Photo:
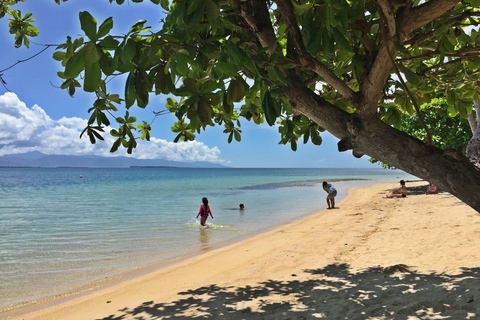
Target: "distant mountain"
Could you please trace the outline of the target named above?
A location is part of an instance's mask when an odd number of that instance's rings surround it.
[[[138,159],[121,156],[113,157],[89,156],[55,155],[47,155],[37,151],[33,152],[0,156],[0,167],[129,167],[133,166],[138,167],[190,167],[213,168],[221,168],[225,166],[208,162],[183,162],[171,161],[160,159]]]

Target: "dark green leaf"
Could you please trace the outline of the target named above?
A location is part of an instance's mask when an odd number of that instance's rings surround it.
[[[199,99],[198,104],[198,115],[200,119],[200,120],[203,124],[207,124],[210,123],[212,115],[212,109],[210,105],[207,101],[203,99]]]
[[[168,11],[169,9],[169,1],[167,0],[161,0],[161,6],[164,10]]]
[[[264,98],[262,102],[262,108],[265,114],[265,118],[267,122],[271,127],[275,124],[277,116],[276,109],[274,105],[274,101],[271,96],[270,91],[267,91],[264,96]]]
[[[137,103],[139,107],[144,108],[148,105],[149,97],[149,93],[152,89],[152,84],[150,81],[150,79],[144,69],[138,69],[135,76],[135,90],[137,99]]]
[[[135,88],[135,77],[134,72],[131,72],[127,77],[125,88],[125,101],[126,107],[127,109],[133,105],[136,99]]]
[[[244,97],[246,93],[246,92],[245,88],[243,84],[238,78],[231,80],[228,90],[228,95],[229,101],[233,102],[237,102],[241,101]]]
[[[123,63],[126,63],[132,60],[134,57],[136,53],[136,45],[135,41],[128,37],[125,42],[122,48],[122,50],[121,59]]]
[[[100,66],[98,62],[88,65],[85,66],[84,90],[87,92],[94,92],[97,90],[101,80],[101,71]]]
[[[337,28],[333,28],[333,38],[337,44],[338,44],[341,49],[346,50],[350,52],[353,52],[353,50],[349,42],[348,41],[341,32]]]

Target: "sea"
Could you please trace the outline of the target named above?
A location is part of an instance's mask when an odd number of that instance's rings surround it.
[[[389,182],[395,183],[401,180],[419,180],[400,170],[364,169],[236,168],[0,168],[0,312],[55,297],[81,291],[145,267],[158,266],[241,240],[326,209],[326,194],[322,188],[322,181],[331,182],[338,191],[337,204],[348,194],[349,188]],[[214,218],[208,218],[206,227],[202,227],[196,217],[203,197],[207,197]],[[239,210],[239,203],[244,203],[245,210]]]

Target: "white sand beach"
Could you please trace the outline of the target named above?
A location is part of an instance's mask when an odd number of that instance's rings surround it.
[[[161,267],[150,267],[145,271],[112,284],[79,294],[0,314],[1,319],[69,320],[104,319],[116,320],[139,319],[406,319],[480,319],[480,214],[475,211],[450,194],[442,192],[435,195],[425,195],[427,182],[407,182],[408,194],[406,198],[385,199],[386,190],[397,187],[397,183],[384,184],[352,189],[346,199],[339,203],[337,209],[324,211],[231,245],[216,249]]]

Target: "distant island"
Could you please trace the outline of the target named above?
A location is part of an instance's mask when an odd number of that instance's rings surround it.
[[[90,155],[81,156],[67,155],[49,155],[36,151],[25,153],[0,156],[0,168],[52,168],[69,167],[67,168],[78,167],[105,168],[180,168],[184,167],[197,168],[226,168],[226,166],[220,164],[202,161],[196,162],[187,162],[171,161],[163,159],[139,159],[121,156],[113,157],[105,157]]]
[[[179,168],[178,166],[174,167],[175,166],[130,166],[130,168]]]

